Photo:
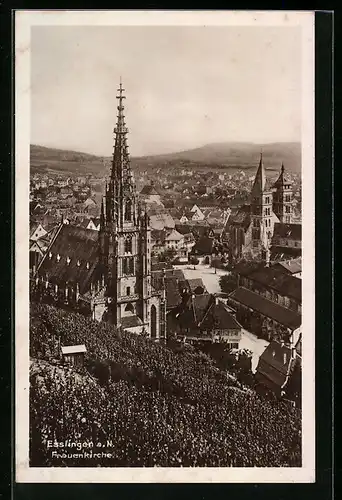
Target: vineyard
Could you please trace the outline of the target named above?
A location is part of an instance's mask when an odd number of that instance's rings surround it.
[[[229,466],[246,467],[297,467],[301,465],[301,420],[299,411],[276,401],[265,400],[250,389],[244,387],[215,366],[211,358],[202,353],[182,349],[178,351],[145,338],[119,331],[109,324],[96,322],[79,314],[57,309],[53,306],[31,303],[30,332],[30,452],[31,466],[102,466],[219,467]],[[85,366],[77,371],[72,368],[62,366],[58,358],[59,345],[85,344],[87,348]],[[83,443],[82,451],[90,443],[95,447],[99,444],[104,458],[98,459],[98,455],[77,455],[65,445],[62,453],[56,444],[66,442]]]

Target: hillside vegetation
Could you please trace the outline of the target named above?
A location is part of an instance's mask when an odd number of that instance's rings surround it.
[[[78,314],[57,309],[53,306],[31,303],[30,328],[30,423],[31,429],[30,452],[31,466],[94,466],[99,464],[99,459],[74,457],[69,449],[62,456],[52,457],[53,448],[48,448],[49,439],[63,442],[68,439],[85,443],[102,443],[100,450],[109,454],[100,462],[102,466],[257,466],[261,467],[292,466],[298,467],[301,463],[301,443],[300,412],[281,403],[264,400],[250,389],[244,389],[236,382],[227,380],[226,374],[215,367],[211,359],[203,354],[182,349],[178,351],[136,335],[117,331],[113,326],[103,323],[99,324]],[[79,371],[64,367],[54,360],[60,343],[64,345],[84,343],[87,348],[86,367]]]
[[[206,145],[202,147],[181,152],[159,155],[132,158],[132,167],[139,169],[147,169],[153,167],[177,167],[190,166],[194,168],[231,168],[256,169],[259,161],[261,149],[263,152],[264,164],[267,169],[278,170],[283,161],[287,170],[294,172],[300,172],[301,166],[301,143],[277,143],[261,145],[249,143],[219,143]],[[43,147],[31,144],[30,157],[31,171],[42,173],[49,171],[82,174],[104,175],[108,169],[103,162],[109,163],[111,159],[77,152]]]

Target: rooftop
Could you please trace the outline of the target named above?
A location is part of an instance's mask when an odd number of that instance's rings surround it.
[[[243,287],[239,287],[230,294],[229,297],[230,298],[246,307],[258,312],[263,315],[292,330],[299,328],[301,324],[301,315],[294,311],[286,308],[276,303],[269,300],[262,296]]]

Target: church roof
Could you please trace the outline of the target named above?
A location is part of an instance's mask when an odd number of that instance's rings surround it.
[[[275,183],[273,185],[274,188],[276,188],[284,186],[286,184],[292,184],[292,182],[287,173],[285,171],[284,166],[282,163],[281,171],[279,176]]]
[[[142,325],[142,321],[141,320],[138,316],[134,315],[128,315],[130,316],[125,316],[121,318],[121,326],[123,329],[127,328],[131,328]]]
[[[287,238],[292,240],[301,241],[302,237],[302,225],[297,223],[297,224],[274,223],[274,229],[273,238]]]
[[[79,284],[81,294],[85,293],[89,288],[91,279],[99,270],[98,257],[98,231],[86,229],[68,224],[62,224],[52,243],[44,257],[38,270],[39,275],[47,276],[49,282],[64,285],[66,281]]]
[[[226,224],[225,229],[226,230],[227,230],[231,227],[240,227],[244,229],[246,232],[249,227],[251,222],[250,209],[250,205],[244,205],[234,213],[232,212],[229,217]]]
[[[254,181],[251,194],[252,194],[252,197],[256,197],[266,190],[267,186],[266,187],[266,182],[267,180],[264,166],[262,157],[262,153],[260,156],[260,160],[257,172]]]

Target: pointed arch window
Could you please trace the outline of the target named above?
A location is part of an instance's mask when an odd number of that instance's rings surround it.
[[[124,249],[125,253],[132,253],[132,239],[130,236],[126,238],[124,244]]]
[[[125,213],[124,215],[125,221],[132,221],[132,201],[129,199],[127,199],[125,206]]]

